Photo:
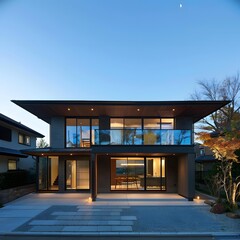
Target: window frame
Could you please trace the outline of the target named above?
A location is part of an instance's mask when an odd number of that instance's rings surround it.
[[[31,136],[20,132],[18,134],[18,143],[22,145],[31,146]],[[20,137],[22,137],[22,141],[20,141]],[[29,143],[28,140],[27,139],[29,139]]]

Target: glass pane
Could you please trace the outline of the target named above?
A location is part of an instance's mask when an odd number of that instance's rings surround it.
[[[49,166],[48,173],[48,190],[58,190],[59,186],[57,185],[59,185],[58,180],[58,157],[56,157],[52,156],[48,158],[48,168]]]
[[[113,129],[122,129],[123,127],[123,118],[111,118],[110,121],[110,128]]]
[[[128,176],[127,178],[128,190],[144,190],[144,184],[145,186],[144,179],[144,158],[128,158],[127,166],[127,170]]]
[[[163,156],[161,159],[161,190],[166,190],[166,168],[165,159]]]
[[[174,119],[170,118],[162,118],[161,121],[161,129],[174,129]]]
[[[79,160],[81,161],[77,161],[77,189],[89,189],[89,160]]]
[[[125,122],[123,123],[125,123],[124,128],[133,129],[141,129],[142,127],[142,120],[140,119],[135,118],[137,119],[131,119],[125,118]]]
[[[70,118],[66,119],[66,147],[76,147],[79,140],[76,132],[76,119],[74,118]]]
[[[160,131],[161,130],[144,130],[144,145],[160,145],[161,140]]]
[[[76,189],[76,160],[67,160],[66,163],[66,189]]]
[[[149,190],[165,190],[166,186],[165,185],[165,158],[154,157],[152,158],[146,158],[146,189]]]
[[[90,147],[90,119],[77,119],[77,134],[79,141],[77,143],[78,146],[83,147]]]
[[[175,130],[161,130],[161,145],[173,145],[174,143],[174,131],[177,131]]]
[[[160,123],[161,125],[160,119],[156,118],[151,118],[153,119],[144,119],[144,129],[160,129]]]
[[[142,143],[142,130],[132,129],[124,129],[124,134],[123,138],[124,142],[124,145],[141,145]]]
[[[111,161],[111,190],[144,190],[144,158],[112,158]]]
[[[91,138],[92,140],[92,144],[95,144],[95,140],[99,138],[96,136],[97,132],[96,130],[100,129],[99,128],[99,119],[92,119],[91,122],[92,120],[91,128],[92,126],[91,130],[91,134],[92,134]]]
[[[47,185],[48,187],[47,181],[48,171],[47,158],[45,157],[40,157],[39,159],[38,176],[38,184],[39,190],[47,190]]]
[[[174,133],[174,144],[177,145],[190,145],[191,143],[191,131],[189,130],[175,130]]]
[[[24,136],[21,134],[19,134],[18,139],[20,140],[18,140],[20,144],[24,144]]]
[[[110,133],[110,144],[113,145],[122,145],[123,143],[123,136],[124,130],[120,129],[121,130],[111,130]]]
[[[25,136],[25,139],[26,143],[25,144],[27,145],[31,145],[31,140],[30,136]]]
[[[16,170],[17,168],[17,161],[15,160],[9,160],[8,163],[8,170]]]

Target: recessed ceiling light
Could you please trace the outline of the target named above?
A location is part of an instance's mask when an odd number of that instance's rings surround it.
[[[175,111],[175,108],[173,108],[172,111]]]
[[[91,111],[94,111],[94,108],[91,108]]]
[[[70,111],[72,109],[68,108],[67,110]]]

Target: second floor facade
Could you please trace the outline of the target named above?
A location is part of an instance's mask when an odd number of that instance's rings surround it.
[[[131,101],[12,101],[15,103],[50,124],[50,144],[51,148],[66,149],[91,149],[92,147],[121,146],[154,146],[193,146],[194,130],[194,123],[225,105],[229,102],[227,101],[150,101],[139,101],[135,102]]]
[[[24,125],[2,114],[0,114],[0,147],[18,150],[26,149],[31,148],[35,148],[36,146],[36,139],[37,137],[41,138],[45,136]]]

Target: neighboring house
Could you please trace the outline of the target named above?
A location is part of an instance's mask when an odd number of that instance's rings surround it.
[[[214,165],[215,164],[217,160],[215,158],[213,153],[209,148],[198,143],[195,146],[195,151],[196,157],[195,162],[196,160],[196,181],[199,182],[204,182],[204,178],[208,172],[212,170]]]
[[[0,173],[5,172],[9,170],[13,170],[22,169],[35,171],[34,166],[35,168],[35,160],[30,156],[24,153],[20,150],[36,148],[36,137],[40,138],[44,137],[43,135],[8,117],[0,113]]]
[[[191,200],[195,197],[195,157],[193,140],[194,123],[230,102],[228,101],[108,101],[29,101],[13,100],[14,103],[25,109],[44,121],[50,124],[50,147],[43,149],[32,149],[24,152],[38,157],[38,191],[76,192],[91,192],[92,199],[95,200],[98,193],[135,192],[154,192],[177,193]]]

